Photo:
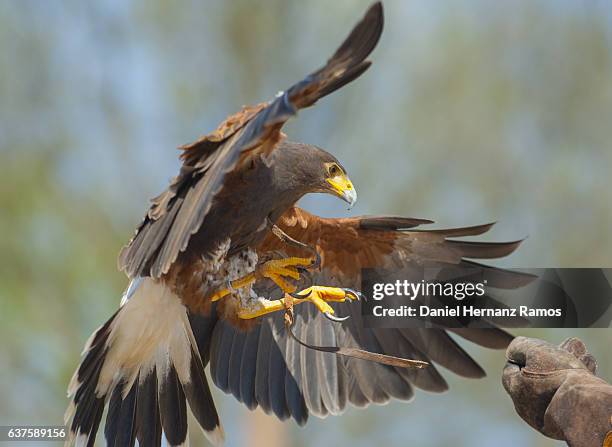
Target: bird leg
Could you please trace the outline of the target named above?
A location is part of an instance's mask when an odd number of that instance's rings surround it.
[[[236,290],[247,287],[262,278],[267,278],[271,280],[285,293],[292,293],[296,291],[296,286],[285,280],[285,277],[291,278],[297,281],[300,279],[300,274],[308,268],[315,266],[317,261],[316,258],[287,257],[289,258],[277,259],[268,261],[260,265],[254,272],[243,277],[232,281],[228,281],[227,287],[217,291],[211,296],[211,300],[214,302],[230,294]]]
[[[348,317],[341,318],[334,316],[334,310],[327,302],[359,301],[361,297],[360,293],[351,289],[343,288],[320,286],[312,286],[296,293],[286,293],[284,298],[276,300],[259,299],[247,308],[241,307],[238,311],[238,317],[242,319],[250,319],[259,317],[276,311],[285,310],[289,313],[292,313],[294,305],[306,302],[311,302],[322,313],[330,320],[338,322],[346,320]]]
[[[294,239],[268,219],[268,224],[275,235],[286,244],[313,252],[313,257],[302,258],[298,257],[292,257],[267,261],[257,268],[255,272],[233,281],[228,281],[227,287],[218,291],[211,296],[211,301],[216,301],[230,294],[236,290],[250,286],[260,278],[267,278],[273,281],[286,295],[282,298],[277,300],[259,299],[253,301],[249,306],[239,305],[237,314],[240,319],[251,319],[282,310],[285,310],[285,320],[289,325],[293,320],[293,305],[305,302],[311,302],[327,318],[335,322],[345,321],[348,317],[338,317],[334,315],[334,310],[327,302],[339,302],[360,300],[362,293],[346,288],[331,287],[312,285],[296,293],[296,286],[285,280],[285,276],[298,281],[301,274],[320,265],[321,259],[319,254],[315,248]]]
[[[284,232],[281,228],[276,225],[268,218],[266,222],[272,233],[283,242],[288,245],[311,252],[314,256],[310,258],[291,257],[280,259],[267,261],[257,268],[255,272],[233,281],[228,281],[226,288],[217,291],[211,297],[211,301],[216,301],[232,293],[234,291],[249,286],[260,278],[267,278],[271,280],[285,293],[294,293],[297,287],[287,281],[282,277],[288,277],[298,281],[301,273],[304,273],[308,269],[317,269],[321,262],[321,258],[316,249],[293,238]]]

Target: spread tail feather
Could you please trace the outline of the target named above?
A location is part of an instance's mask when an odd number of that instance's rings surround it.
[[[68,395],[72,400],[64,418],[70,432],[65,445],[93,446],[106,403],[108,408],[104,431],[107,446],[134,446],[136,439],[141,447],[160,446],[163,433],[170,446],[187,444],[187,403],[210,441],[216,445],[223,443],[223,433],[204,371],[204,366],[189,321],[187,310],[178,297],[161,282],[148,278],[135,280],[126,293],[119,310],[91,336],[85,347],[82,360],[69,385]]]

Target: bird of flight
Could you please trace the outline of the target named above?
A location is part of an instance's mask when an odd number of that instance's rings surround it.
[[[353,204],[358,196],[340,161],[319,147],[289,141],[280,129],[289,118],[362,75],[371,65],[366,59],[377,44],[383,28],[383,7],[375,2],[322,69],[317,70],[264,104],[247,107],[228,118],[213,132],[183,147],[181,170],[164,192],[155,198],[134,237],[120,253],[119,266],[132,280],[116,313],[90,337],[68,390],[72,400],[65,416],[70,430],[68,444],[93,445],[105,408],[109,406],[103,431],[108,445],[159,446],[164,436],[170,446],[186,444],[188,406],[211,443],[220,444],[224,435],[204,371],[208,364],[213,383],[252,409],[258,407],[283,419],[291,418],[304,425],[310,413],[320,417],[342,413],[348,402],[359,407],[387,402],[391,398],[410,400],[416,387],[437,393],[448,388],[435,363],[465,377],[482,377],[485,371],[442,329],[365,329],[357,304],[362,269],[373,269],[381,280],[415,276],[422,266],[479,265],[464,258],[503,258],[517,248],[518,242],[501,243],[463,242],[452,238],[486,233],[491,224],[435,231],[415,227],[432,221],[399,217],[372,216],[336,219],[318,217],[294,206],[307,193],[329,193]],[[479,329],[450,329],[461,337],[488,348],[504,349],[512,337],[493,323],[484,321]],[[490,267],[489,285],[510,289],[525,282],[523,277]],[[317,351],[312,345],[341,346],[354,352],[372,353],[374,361]]]

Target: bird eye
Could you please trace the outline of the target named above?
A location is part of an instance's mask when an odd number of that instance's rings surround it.
[[[329,175],[333,177],[339,174],[340,172],[340,170],[338,166],[334,164],[332,164],[328,169]]]

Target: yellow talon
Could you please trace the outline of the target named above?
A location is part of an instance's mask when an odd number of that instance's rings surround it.
[[[297,268],[300,267],[305,268],[313,265],[315,259],[309,258],[290,257],[288,258],[266,261],[257,272],[259,276],[267,278],[271,280],[286,293],[295,293],[296,287],[288,283],[282,279],[283,276],[291,278],[297,281],[300,279],[300,274]]]
[[[285,281],[283,277],[288,277],[297,281],[301,278],[297,267],[305,268],[313,265],[315,259],[309,258],[290,257],[288,258],[271,260],[264,263],[257,271],[256,276],[271,279],[284,293],[294,293],[297,287]]]
[[[347,298],[350,300],[359,300],[359,295],[355,292],[349,289],[335,287],[317,286],[312,286],[297,293],[300,296],[304,296],[317,297],[325,301],[340,302],[344,302]]]
[[[322,313],[329,313],[333,315],[334,311],[332,307],[322,299],[318,297],[314,296],[315,297],[309,297],[307,300],[316,306],[318,310]]]
[[[267,261],[264,265],[264,269],[267,266],[271,268],[286,267],[295,267],[299,266],[308,267],[314,263],[314,259],[309,257],[308,258],[294,257],[290,257],[286,258]]]
[[[285,309],[285,303],[288,298],[292,299],[294,305],[305,302],[309,302],[316,306],[318,310],[329,318],[335,313],[333,308],[327,302],[343,302],[348,299],[352,301],[360,299],[360,294],[350,289],[346,289],[334,287],[316,286],[312,286],[294,294],[287,294],[286,297],[278,300],[261,300],[254,304],[254,308],[248,309],[241,308],[238,312],[238,317],[242,319],[247,319],[256,318],[274,312]],[[334,321],[343,321],[334,317]]]
[[[282,275],[283,276],[287,276],[297,280],[300,276],[298,272],[295,267],[273,266],[268,266],[265,263],[259,273],[265,277],[278,276]]]
[[[271,280],[285,293],[294,293],[297,287],[285,280],[284,277],[288,277],[298,281],[300,278],[300,274],[297,268],[299,267],[306,268],[312,266],[315,262],[313,258],[288,257],[286,258],[267,261],[262,265],[255,272],[233,281],[229,282],[229,287],[217,291],[209,298],[214,302],[230,294],[235,290],[241,289],[250,285],[260,278],[267,278]]]

